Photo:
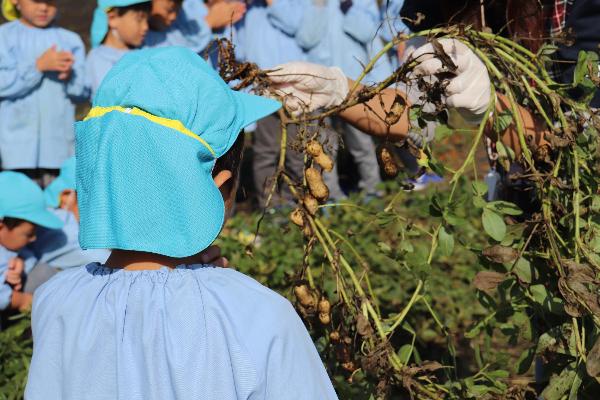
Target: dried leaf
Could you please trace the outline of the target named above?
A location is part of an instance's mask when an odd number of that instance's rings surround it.
[[[485,257],[491,261],[502,264],[512,262],[516,260],[518,256],[517,250],[513,248],[499,245],[494,245],[483,250],[482,253]]]
[[[371,336],[373,333],[373,329],[369,321],[363,314],[359,314],[357,317],[356,322],[357,331],[360,335],[364,337]]]
[[[473,283],[478,290],[486,291],[487,292],[495,290],[498,285],[505,279],[505,274],[500,273],[493,271],[481,271],[476,274]]]
[[[600,338],[599,336],[594,345],[588,353],[587,356],[586,366],[586,370],[589,375],[593,377],[600,377]]]
[[[442,45],[433,37],[430,41],[434,50],[434,52],[437,57],[441,61],[443,65],[447,70],[452,72],[456,71],[458,67],[454,62],[452,58],[448,55]]]
[[[427,371],[432,372],[443,368],[443,365],[436,361],[424,361],[420,366],[423,371]]]
[[[404,113],[406,106],[406,101],[402,96],[396,95],[393,103],[389,111],[386,112],[385,121],[389,126],[396,124],[401,118]]]

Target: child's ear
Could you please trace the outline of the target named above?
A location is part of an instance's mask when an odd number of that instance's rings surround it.
[[[115,24],[117,17],[118,19],[118,14],[116,10],[113,9],[107,12],[108,21],[108,25],[110,29],[116,28]]]
[[[229,170],[220,170],[213,178],[213,179],[217,187],[220,188],[227,182],[231,180],[233,176],[232,172]]]
[[[69,195],[70,197],[71,191],[71,190],[66,189],[61,192],[59,196],[59,208],[63,208],[67,206]]]

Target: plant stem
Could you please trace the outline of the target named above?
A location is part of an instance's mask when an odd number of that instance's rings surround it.
[[[419,300],[420,296],[419,295],[421,290],[423,286],[423,281],[419,280],[411,298],[408,303],[403,309],[400,313],[395,321],[388,330],[388,332],[392,332],[401,324],[408,313],[415,303]]]

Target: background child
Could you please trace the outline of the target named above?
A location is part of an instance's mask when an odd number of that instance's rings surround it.
[[[188,49],[175,47],[129,52],[108,74],[85,121],[77,124],[77,186],[81,219],[80,241],[83,248],[113,248],[105,266],[97,263],[59,273],[36,292],[33,311],[34,352],[25,396],[28,400],[70,398],[145,399],[278,399],[336,399],[336,395],[306,329],[288,301],[238,271],[196,264],[196,256],[214,241],[233,202],[243,143],[240,131],[249,124],[281,107],[276,101],[232,91],[205,61]],[[102,371],[90,379],[90,371]]]
[[[86,73],[87,83],[93,97],[105,75],[120,58],[129,50],[138,48],[142,45],[148,29],[148,21],[152,2],[148,0],[99,0],[94,15],[91,30],[91,42],[93,49],[89,52],[86,64]]]
[[[269,69],[283,63],[306,59],[306,55],[294,38],[302,23],[302,9],[307,6],[309,0],[278,0],[274,1],[256,0],[251,3],[243,19],[236,25],[234,38],[236,57],[243,61],[256,63],[261,69]],[[272,184],[271,179],[275,173],[280,151],[280,133],[281,121],[277,116],[272,115],[258,121],[253,137],[253,179],[257,194],[258,206],[264,209]],[[302,154],[289,146],[286,152],[286,170],[294,180],[301,180],[304,167],[304,158]],[[288,144],[296,142],[299,131],[298,125],[289,124],[287,128]],[[288,190],[284,190],[280,199],[276,199],[271,204],[291,202],[292,197]]]
[[[54,0],[3,0],[2,10],[5,17],[12,21],[0,26],[0,156],[3,169],[20,170],[39,181],[44,186],[57,174],[61,164],[73,153],[75,102],[84,99],[87,95],[84,83],[84,66],[85,52],[83,43],[77,34],[53,25],[57,10]]]
[[[370,44],[377,39],[378,30],[381,24],[380,13],[376,2],[371,0],[315,1],[312,5],[305,7],[303,22],[296,35],[297,42],[307,51],[308,61],[328,66],[337,66],[350,78],[356,80],[370,60],[368,52]],[[334,127],[344,138],[344,142],[358,167],[360,178],[357,186],[368,194],[373,195],[377,194],[377,185],[381,182],[374,144],[371,138],[356,128],[335,117],[332,122]],[[337,166],[332,172],[324,174],[325,183],[329,186],[333,200],[344,196],[340,188]]]
[[[77,203],[77,193],[75,189],[75,174],[76,162],[75,157],[71,157],[63,165],[60,171],[60,175],[45,189],[44,193],[46,204],[50,211],[64,223],[61,229],[38,229],[36,241],[29,246],[39,263],[31,271],[30,276],[43,274],[45,279],[36,279],[36,285],[38,286],[54,274],[61,270],[81,266],[93,262],[105,262],[111,252],[104,249],[82,250],[78,242],[79,228],[79,213]],[[28,286],[27,290],[35,289]],[[40,267],[46,271],[39,271]]]
[[[150,26],[144,45],[148,47],[181,46],[186,47],[198,53],[203,52],[212,39],[212,30],[225,27],[240,20],[246,11],[245,3],[240,1],[211,1],[208,6],[201,0],[152,0],[152,9],[149,22]]]
[[[24,247],[36,239],[36,225],[56,229],[61,227],[61,221],[45,209],[43,193],[37,185],[23,174],[10,171],[0,173],[0,310],[5,310],[9,308],[18,309],[27,308],[31,301],[31,294],[21,292],[22,286],[22,274],[26,268],[23,258],[25,258],[28,265],[35,261],[28,257],[21,258],[19,254]]]

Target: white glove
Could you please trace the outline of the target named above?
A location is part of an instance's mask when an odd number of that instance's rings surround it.
[[[348,79],[339,67],[327,67],[305,62],[290,62],[276,67],[267,74],[274,84],[277,94],[283,97],[286,108],[295,116],[305,112],[311,112],[318,109],[339,105],[344,101],[349,91]]]
[[[457,75],[452,79],[446,88],[447,97],[445,102],[448,107],[455,109],[468,123],[479,124],[484,117],[490,101],[490,81],[486,67],[473,51],[460,41],[453,39],[440,39],[438,41],[457,67],[453,72]],[[432,44],[429,43],[420,47],[412,53],[411,58],[421,62],[414,70],[415,75],[428,76],[443,72],[449,72],[436,55]]]

